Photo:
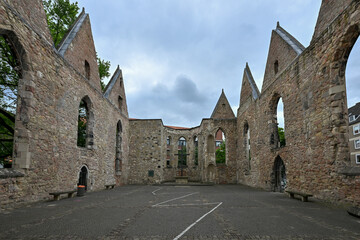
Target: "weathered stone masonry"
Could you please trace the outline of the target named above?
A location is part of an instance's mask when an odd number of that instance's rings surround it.
[[[77,185],[81,168],[86,166],[88,190],[93,191],[103,189],[106,183],[127,184],[151,184],[174,180],[178,173],[177,143],[180,138],[186,139],[187,163],[186,173],[190,181],[222,183],[240,183],[271,190],[276,190],[276,159],[282,159],[286,172],[287,188],[312,194],[324,200],[360,205],[360,169],[350,161],[348,145],[348,122],[346,98],[345,73],[347,58],[360,32],[360,1],[340,0],[323,0],[311,45],[305,48],[278,24],[272,33],[262,90],[258,90],[247,63],[245,68],[241,88],[239,108],[235,117],[223,91],[210,118],[203,119],[200,126],[188,129],[164,126],[161,120],[128,119],[124,84],[120,67],[116,70],[104,93],[101,92],[96,63],[96,57],[89,16],[83,11],[59,48],[55,49],[52,43],[41,1],[35,0],[30,4],[24,0],[0,0],[0,33],[11,39],[22,67],[16,118],[14,150],[14,168],[0,170],[0,204],[5,207],[24,202],[31,202],[49,198],[49,191],[74,189]],[[77,147],[77,128],[79,104],[82,99],[87,99],[90,115],[87,147]],[[277,103],[281,96],[284,105],[286,147],[278,146],[276,113]],[[219,128],[226,134],[226,162],[222,164],[215,163],[214,137]],[[195,164],[195,141],[197,137],[198,164]]]
[[[32,1],[31,7],[27,1],[11,1],[0,1],[0,33],[8,36],[16,45],[22,65],[22,78],[19,84],[19,98],[17,106],[14,159],[14,167],[12,171],[18,172],[17,177],[13,177],[9,174],[2,172],[0,182],[0,201],[2,206],[19,202],[29,202],[49,198],[48,192],[54,191],[74,189],[78,182],[80,169],[84,166],[89,170],[87,177],[88,190],[98,190],[103,188],[105,183],[125,184],[127,175],[128,143],[128,117],[126,107],[119,109],[117,102],[113,102],[111,97],[107,98],[101,92],[98,77],[95,53],[92,37],[82,39],[82,35],[91,36],[90,22],[86,13],[86,19],[80,27],[72,40],[70,48],[79,49],[81,45],[94,49],[83,52],[79,51],[73,53],[66,50],[63,56],[54,48],[46,25],[44,29],[39,24],[39,19],[46,21],[41,1]],[[92,142],[85,148],[77,147],[77,133],[78,111],[80,102],[86,96],[91,102],[90,110],[93,123],[93,128],[91,133]],[[115,174],[115,154],[116,128],[119,120],[123,126],[122,138],[122,173]],[[125,93],[119,89],[122,78],[120,73],[109,95],[120,95]],[[85,78],[83,65],[85,59],[89,62],[92,70],[90,79]],[[75,60],[79,62],[79,66],[70,63]],[[38,11],[28,13],[30,9]]]

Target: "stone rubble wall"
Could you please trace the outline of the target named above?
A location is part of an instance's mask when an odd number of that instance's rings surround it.
[[[48,43],[47,36],[39,35],[31,26],[26,19],[20,18],[16,11],[0,0],[0,32],[14,40],[22,62],[22,77],[19,84],[19,96],[16,119],[14,162],[14,168],[23,173],[24,177],[0,179],[1,206],[35,201],[49,199],[49,192],[62,191],[76,188],[78,181],[80,169],[85,166],[89,169],[88,180],[88,191],[94,191],[103,189],[105,183],[127,184],[126,173],[129,148],[128,143],[128,119],[116,108],[76,70],[63,58],[59,56],[53,46]],[[94,120],[94,145],[88,148],[77,147],[77,134],[78,110],[81,99],[88,95],[92,106],[90,110],[93,114]],[[124,174],[115,176],[115,148],[116,126],[118,120],[121,120],[124,128],[123,137],[123,164]]]

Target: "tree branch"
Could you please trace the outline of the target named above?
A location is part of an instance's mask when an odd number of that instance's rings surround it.
[[[15,123],[15,116],[5,110],[1,108],[0,109],[0,113],[4,115],[6,117],[11,121]]]

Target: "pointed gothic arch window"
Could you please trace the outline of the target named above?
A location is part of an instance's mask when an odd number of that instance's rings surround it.
[[[89,81],[90,77],[90,65],[86,59],[84,63],[85,71],[85,76]]]
[[[166,165],[167,167],[171,167],[171,138],[169,135],[167,138],[167,143],[166,141],[167,147],[167,152],[166,161]]]
[[[248,163],[249,171],[251,168],[251,160],[250,143],[250,129],[248,124],[247,121],[244,125],[244,133],[243,131],[244,137],[244,142],[246,158]]]
[[[80,102],[78,110],[78,123],[77,142],[77,146],[90,148],[94,145],[93,139],[93,130],[94,122],[93,115],[91,109],[91,102],[89,97],[85,96]]]
[[[215,153],[216,163],[218,164],[222,164],[226,163],[226,147],[225,134],[223,130],[222,129],[218,129],[215,136],[215,146],[216,150]]]
[[[122,168],[122,125],[120,119],[117,124],[116,131],[116,151],[115,166],[115,170],[116,172],[120,172]]]
[[[198,152],[199,154],[198,147],[198,137],[196,136],[194,136],[194,165],[197,166],[198,166],[198,158],[199,160]]]
[[[278,72],[279,68],[279,63],[277,59],[274,63],[274,70],[275,76]]]
[[[178,166],[187,166],[187,154],[186,143],[186,139],[184,137],[180,137],[178,141]]]
[[[360,47],[360,42],[359,38],[360,30],[357,24],[354,26],[349,28],[349,35],[344,43],[346,48],[341,50],[344,54],[343,61],[345,61],[344,63],[338,65],[345,67],[345,69],[340,71],[340,79],[345,77],[344,85],[346,86],[346,99],[342,100],[347,102],[344,105],[345,109],[344,113],[340,114],[341,118],[346,118],[346,107],[348,114],[348,119],[344,119],[348,129],[349,138],[348,143],[348,153],[347,155],[351,166],[359,166],[360,163],[359,158],[358,150],[357,150],[359,139],[359,127],[360,111],[359,113],[360,105],[360,101],[358,89],[359,83],[359,79]],[[340,119],[342,121],[344,120]]]
[[[270,142],[271,148],[277,148],[286,146],[285,133],[285,122],[284,109],[284,105],[282,99],[282,98],[279,94],[275,94],[272,99],[270,105],[271,111],[270,138]]]
[[[0,76],[0,138],[0,166],[7,168],[11,168],[13,163],[13,147],[15,131],[15,123],[18,101],[18,88],[19,82],[22,76],[22,66],[20,56],[18,55],[21,49],[16,49],[16,38],[6,35],[0,35],[0,67],[1,71]]]

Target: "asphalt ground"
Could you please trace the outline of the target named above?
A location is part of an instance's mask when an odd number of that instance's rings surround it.
[[[0,212],[0,239],[360,239],[360,219],[349,215],[344,209],[333,207],[312,199],[308,202],[288,198],[286,194],[267,192],[239,185],[217,185],[213,186],[125,186],[103,191],[88,193],[83,197],[65,198],[58,201],[43,202],[30,205],[26,207]]]

